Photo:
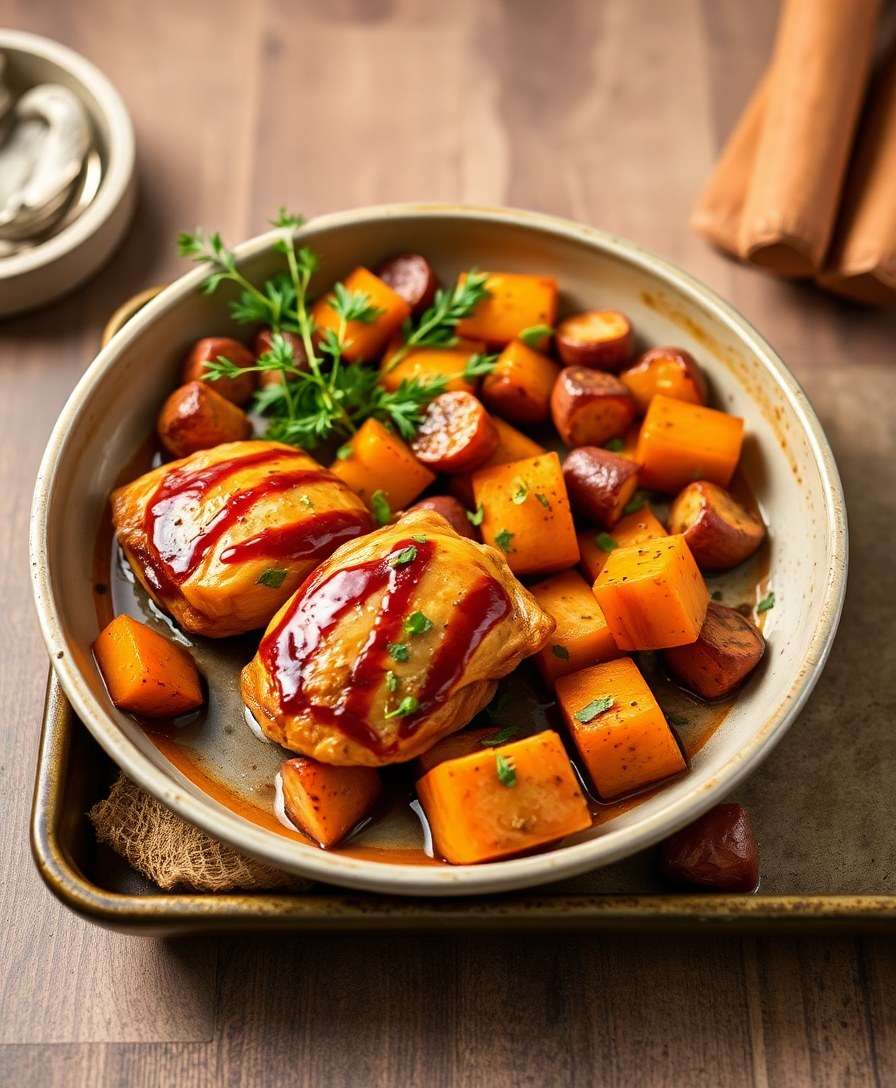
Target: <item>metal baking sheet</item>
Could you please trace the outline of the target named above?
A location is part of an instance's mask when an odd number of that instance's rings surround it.
[[[31,831],[33,854],[44,881],[64,904],[92,922],[122,931],[154,935],[246,929],[310,932],[556,929],[658,931],[739,931],[896,930],[896,869],[884,862],[873,832],[885,825],[862,808],[882,807],[859,788],[846,792],[854,804],[837,839],[823,839],[817,834],[819,811],[833,795],[822,780],[800,789],[807,768],[798,745],[789,755],[786,743],[735,797],[749,807],[760,836],[763,880],[758,895],[671,894],[656,878],[654,851],[644,852],[613,866],[526,893],[471,898],[411,899],[350,892],[321,885],[300,894],[266,893],[209,894],[161,893],[95,840],[86,812],[106,793],[117,771],[73,712],[52,672],[48,685],[36,779]],[[896,851],[896,829],[887,821],[888,849]],[[848,837],[851,830],[862,825],[870,834]]]

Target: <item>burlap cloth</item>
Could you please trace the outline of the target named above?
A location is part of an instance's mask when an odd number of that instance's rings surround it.
[[[96,803],[89,812],[98,840],[110,846],[135,869],[163,889],[185,888],[210,892],[286,889],[296,891],[310,887],[309,882],[268,866],[229,847],[182,819],[124,776],[119,775],[107,799]]]

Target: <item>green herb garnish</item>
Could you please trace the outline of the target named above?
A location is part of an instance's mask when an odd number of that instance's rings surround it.
[[[342,283],[337,282],[334,286],[332,295],[328,298],[327,303],[342,320],[346,322],[353,321],[365,324],[372,324],[385,312],[383,309],[372,305],[369,297],[365,292],[349,291]]]
[[[551,505],[549,501],[546,496],[541,493],[536,493],[535,497],[540,504],[546,509],[551,510]]]
[[[384,525],[388,523],[392,516],[391,508],[387,498],[383,491],[378,489],[373,492],[371,496],[371,510],[378,525]]]
[[[600,698],[593,700],[574,714],[575,719],[584,724],[589,722],[612,707],[615,701],[613,697],[605,696]]]
[[[549,325],[541,324],[528,327],[524,329],[519,333],[517,338],[528,347],[534,350],[544,349],[545,341],[553,334],[553,330]]]
[[[496,753],[496,771],[498,779],[503,786],[507,788],[512,788],[516,783],[516,773],[512,762],[506,757],[499,753]]]
[[[278,568],[270,568],[263,571],[259,576],[256,583],[272,588],[279,588],[284,581],[288,573],[286,569]]]
[[[647,492],[639,489],[623,508],[623,514],[629,514],[634,513],[640,510],[647,504],[649,496]]]
[[[430,630],[433,625],[431,620],[423,613],[419,611],[415,611],[408,616],[404,623],[404,633],[414,636],[422,634]]]
[[[417,698],[413,696],[405,696],[395,709],[384,714],[384,718],[388,719],[407,716],[416,712],[419,707],[419,703]]]
[[[353,451],[350,443],[345,443],[337,450],[336,455],[337,459],[345,461],[352,456]]]
[[[423,347],[452,347],[457,343],[456,328],[459,321],[471,314],[476,307],[489,293],[485,286],[488,275],[472,268],[449,292],[441,288],[436,292],[432,306],[422,314],[415,329],[410,319],[403,326],[404,343],[391,357],[386,370],[390,371],[398,365],[412,349]]]
[[[478,377],[491,373],[497,362],[498,358],[497,354],[488,355],[479,353],[474,353],[468,360],[464,368],[463,377],[465,381],[471,382]]]
[[[389,643],[387,647],[387,651],[390,657],[397,662],[408,662],[410,655],[410,649],[405,643]]]
[[[553,655],[563,660],[569,660],[570,656],[568,649],[560,644],[553,644],[551,648]]]
[[[676,727],[682,727],[689,724],[689,719],[680,715],[670,712],[665,712],[665,717],[670,724]]]
[[[518,479],[516,482],[516,488],[512,495],[512,502],[517,505],[520,505],[525,502],[529,494],[527,485],[524,480]]]
[[[386,672],[385,681],[387,690],[391,693],[393,693],[397,691],[400,685],[399,679],[391,669]]]
[[[474,512],[466,511],[467,520],[474,526],[481,526],[484,516],[484,509],[481,503],[479,504]]]
[[[391,555],[387,561],[388,565],[393,568],[405,565],[413,561],[417,555],[417,549],[414,545],[409,545],[397,553]]]
[[[605,532],[601,532],[595,536],[595,542],[600,549],[607,553],[611,552],[618,547],[617,541],[609,534]]]
[[[266,437],[310,450],[332,437],[350,437],[365,420],[372,417],[394,427],[403,439],[413,438],[428,402],[445,390],[446,378],[439,376],[429,381],[405,380],[392,392],[381,386],[377,371],[368,367],[343,365],[348,322],[371,323],[380,313],[364,293],[350,291],[341,282],[334,285],[326,301],[337,315],[339,324],[317,336],[309,299],[310,282],[319,265],[317,256],[309,247],[296,247],[294,233],[304,220],[281,209],[273,223],[284,232],[274,248],[285,260],[285,267],[257,287],[238,270],[233,253],[223,244],[219,233],[207,234],[202,230],[179,236],[180,254],[211,267],[201,289],[211,295],[225,282],[234,284],[240,294],[229,306],[231,316],[238,324],[267,324],[272,330],[271,346],[251,367],[241,368],[223,356],[207,364],[202,378],[213,381],[250,372],[277,372],[283,380],[258,389],[251,408],[268,419]],[[282,336],[284,332],[296,333],[301,341],[304,358],[299,360],[291,343]],[[341,459],[350,456],[351,450],[343,446],[336,455]]]
[[[519,726],[508,725],[503,727],[498,731],[486,737],[480,738],[480,745],[487,747],[496,747],[502,745],[519,733]]]
[[[500,549],[506,553],[508,553],[511,549],[511,542],[515,534],[503,528],[495,537],[495,542]]]
[[[614,452],[618,452],[624,449],[624,443],[622,439],[618,437],[614,437],[604,444],[604,448],[609,451]]]
[[[775,592],[771,592],[757,604],[756,609],[757,614],[761,614],[773,608],[775,604]]]

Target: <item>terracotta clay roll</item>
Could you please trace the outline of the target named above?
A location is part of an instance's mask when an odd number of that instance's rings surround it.
[[[761,134],[768,87],[767,73],[754,92],[730,137],[716,166],[695,205],[690,220],[691,227],[713,244],[732,254],[737,254],[741,219]]]
[[[879,0],[786,0],[778,28],[761,133],[740,224],[737,249],[742,257],[783,276],[809,276],[820,270],[831,236],[846,167],[872,59]]]
[[[837,293],[874,305],[896,305],[896,50],[894,50],[872,86],[848,175],[846,191],[826,269],[818,278],[820,284]]]

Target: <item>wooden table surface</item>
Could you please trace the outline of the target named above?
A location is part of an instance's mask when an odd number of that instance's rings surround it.
[[[564,215],[632,237],[708,281],[756,323],[804,381],[837,451],[849,495],[892,487],[893,319],[852,310],[800,286],[785,286],[738,267],[711,252],[686,229],[687,209],[767,57],[777,15],[773,0],[0,0],[0,23],[57,38],[89,56],[118,85],[133,115],[140,155],[138,219],[110,267],[75,294],[42,312],[0,324],[1,701],[6,708],[0,821],[0,1085],[543,1085],[833,1086],[896,1083],[896,951],[885,939],[525,936],[234,938],[165,942],[108,934],[65,912],[42,887],[29,858],[27,829],[45,657],[33,614],[26,559],[27,519],[35,469],[56,412],[95,350],[101,326],[113,307],[141,287],[178,275],[178,228],[219,226],[229,240],[248,237],[280,203],[308,214],[383,201],[445,200],[522,206]],[[876,527],[853,541],[853,582],[847,608],[850,631],[871,635],[863,617],[881,591],[873,571],[854,564]],[[838,648],[838,669],[866,668],[868,644]],[[874,698],[892,702],[892,675]]]

